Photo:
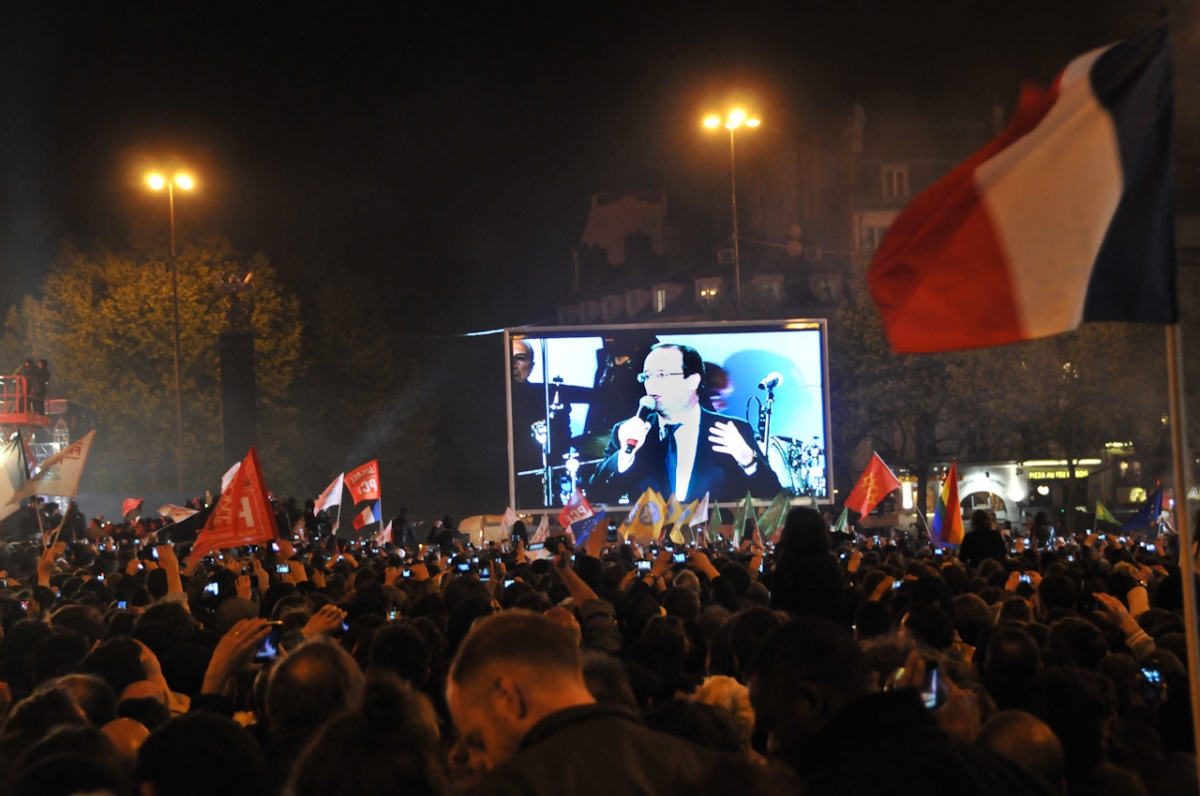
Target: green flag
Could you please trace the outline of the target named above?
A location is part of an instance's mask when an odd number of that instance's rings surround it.
[[[717,541],[718,534],[723,522],[720,510],[718,505],[713,503],[710,516],[706,526],[707,530],[707,535],[710,543]]]
[[[789,504],[788,498],[780,491],[760,517],[757,523],[764,543],[773,537],[784,523]]]
[[[847,533],[849,508],[845,507],[833,526],[833,532]]]
[[[753,499],[749,489],[745,498],[735,511],[733,522],[733,533],[736,547],[742,545],[747,519],[754,518]]]
[[[1114,524],[1120,524],[1119,522],[1103,504],[1103,503],[1098,500],[1096,506],[1096,522],[1106,522]]]

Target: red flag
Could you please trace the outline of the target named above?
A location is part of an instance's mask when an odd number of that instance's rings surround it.
[[[251,448],[236,474],[222,493],[204,528],[195,543],[191,557],[195,558],[213,550],[264,542],[277,537],[277,527],[273,511],[268,502],[267,492],[255,446]]]
[[[567,504],[559,514],[559,523],[564,528],[569,528],[575,523],[593,516],[595,512],[587,499],[577,487]]]
[[[144,502],[144,499],[138,498],[128,498],[124,500],[122,508],[122,516],[127,519],[128,519],[131,513],[139,511]]]
[[[865,515],[873,509],[889,494],[900,487],[899,481],[879,456],[874,452],[872,459],[844,504],[861,515]]]
[[[357,504],[380,499],[380,485],[378,461],[372,460],[347,473],[345,477],[345,484],[352,496],[352,503]]]

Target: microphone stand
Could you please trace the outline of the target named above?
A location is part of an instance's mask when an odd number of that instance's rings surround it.
[[[552,475],[553,467],[550,463],[550,455],[552,450],[551,441],[550,421],[554,419],[558,413],[566,407],[561,398],[563,380],[561,376],[556,376],[552,381],[554,385],[554,396],[548,406],[546,444],[543,450],[545,468],[547,508],[553,506],[553,496],[556,490]]]
[[[774,394],[774,387],[768,387],[766,402],[764,407],[761,411],[761,423],[763,436],[761,443],[765,451],[769,444],[771,420],[773,412]]]
[[[542,379],[544,386],[544,399],[546,426],[542,447],[543,495],[544,506],[549,508],[552,504],[552,467],[549,457],[551,446],[551,417],[550,380],[548,376],[548,347],[546,338],[541,338],[541,349]]]

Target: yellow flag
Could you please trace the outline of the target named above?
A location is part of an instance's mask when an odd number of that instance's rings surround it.
[[[665,520],[666,503],[656,492],[648,488],[633,507],[622,528],[622,532],[627,540],[632,540],[642,542],[651,542],[657,539]]]
[[[694,500],[683,509],[682,515],[678,521],[678,525],[690,525],[695,524],[693,520],[699,507],[700,499]]]
[[[666,504],[664,523],[675,524],[679,523],[683,515],[684,510],[677,498],[674,492],[672,492]]]

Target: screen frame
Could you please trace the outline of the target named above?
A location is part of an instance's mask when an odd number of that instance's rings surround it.
[[[799,496],[789,499],[792,506],[814,503],[819,506],[832,506],[835,501],[834,466],[831,421],[832,408],[830,394],[828,321],[824,318],[794,318],[781,320],[753,321],[711,321],[589,325],[508,327],[502,330],[506,416],[508,479],[508,505],[516,508],[516,478],[512,394],[512,338],[578,337],[602,336],[607,333],[637,331],[663,332],[693,330],[697,333],[748,332],[784,332],[816,329],[819,333],[820,367],[822,382],[825,470],[827,493],[822,499]],[[543,514],[558,515],[559,508],[520,508],[521,513],[536,516]],[[538,364],[543,369],[542,382],[549,392],[548,364],[543,347]],[[603,504],[610,514],[628,513],[634,504],[624,505]],[[752,500],[755,508],[769,505],[774,496]],[[725,508],[740,505],[740,501],[728,502],[715,502],[711,505]]]

